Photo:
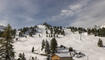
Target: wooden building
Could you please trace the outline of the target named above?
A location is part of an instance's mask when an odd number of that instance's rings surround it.
[[[73,60],[71,56],[70,55],[66,55],[61,53],[59,54],[54,54],[51,56],[51,60]]]

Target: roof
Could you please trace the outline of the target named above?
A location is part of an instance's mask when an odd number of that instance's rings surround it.
[[[70,54],[70,53],[73,54],[73,52],[69,52],[69,49],[68,48],[64,48],[58,47],[57,49],[57,53],[53,54],[56,55],[60,57],[72,57]]]
[[[56,53],[55,55],[59,56],[60,57],[71,57],[70,53]]]
[[[58,47],[57,52],[61,53],[65,53],[69,52],[69,49],[67,48],[59,48]]]

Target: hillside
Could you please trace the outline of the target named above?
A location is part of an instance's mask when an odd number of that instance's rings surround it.
[[[0,31],[3,31],[5,27],[6,26],[0,25]]]
[[[97,37],[93,35],[89,35],[85,32],[86,33],[79,34],[78,32],[74,32],[74,33],[70,31],[72,30],[64,28],[63,28],[65,32],[65,35],[58,35],[58,37],[56,37],[57,43],[58,41],[58,46],[63,45],[67,47],[67,48],[72,47],[77,51],[79,51],[85,54],[85,56],[81,58],[78,58],[74,57],[74,60],[104,60],[105,58],[105,48],[103,47],[99,47],[98,48],[97,43],[99,39],[99,38],[102,39],[102,40],[105,45],[105,39],[104,37]],[[38,29],[37,27],[37,32],[31,37],[28,35],[25,36],[27,37],[19,37],[19,31],[17,31],[16,38],[18,38],[18,40],[14,39],[15,40],[14,44],[14,48],[16,53],[16,58],[18,58],[19,53],[24,53],[27,60],[28,60],[32,57],[37,57],[38,60],[46,60],[46,56],[39,55],[42,54],[46,53],[43,51],[41,51],[41,46],[43,38],[44,40],[48,40],[50,43],[50,39],[51,41],[52,37],[46,37],[46,26],[44,25],[37,25]],[[32,48],[33,46],[35,49],[35,53],[33,53],[31,52]]]
[[[101,26],[101,28],[105,28],[105,24]]]

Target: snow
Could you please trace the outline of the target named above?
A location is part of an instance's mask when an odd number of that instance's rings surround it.
[[[0,31],[3,31],[5,27],[4,25],[0,25]]]
[[[71,53],[58,53],[55,55],[62,57],[71,57],[70,54]]]
[[[105,24],[101,26],[101,28],[105,28]]]
[[[67,48],[59,48],[58,47],[57,52],[62,53],[68,53],[69,51],[69,49]]]
[[[105,60],[105,47],[102,48],[97,46],[97,41],[98,43],[99,38],[101,38],[104,44],[105,44],[105,39],[104,37],[96,37],[93,35],[88,35],[87,33],[83,33],[80,35],[78,32],[73,33],[69,30],[71,29],[65,29],[65,34],[66,32],[65,36],[59,35],[58,39],[57,37],[56,39],[58,43],[59,47],[61,45],[63,45],[69,48],[69,47],[73,47],[73,49],[74,49],[81,52],[85,54],[86,56],[82,58],[73,58],[76,60],[88,60],[86,59],[91,60]],[[48,40],[50,43],[51,38],[45,36],[47,35],[45,34],[46,32],[45,28],[47,28],[43,25],[38,25],[39,29],[38,27],[38,33],[32,37],[27,36],[27,38],[23,37],[18,37],[19,39],[20,40],[16,41],[15,40],[14,47],[16,54],[16,58],[18,58],[18,54],[20,53],[24,53],[27,59],[28,60],[31,58],[29,57],[36,57],[40,60],[46,60],[46,56],[39,55],[45,52],[43,51],[41,51],[41,44],[43,39],[46,40]],[[35,52],[37,53],[39,54],[36,54],[31,52],[33,45],[35,49]],[[41,36],[42,37],[39,37],[39,33]],[[80,36],[81,36],[81,40],[80,41]],[[64,56],[66,56],[65,53]]]

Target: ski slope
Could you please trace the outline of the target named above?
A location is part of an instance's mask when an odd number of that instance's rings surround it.
[[[70,29],[66,29],[65,27],[65,36],[59,35],[58,38],[56,38],[57,41],[59,46],[62,45],[63,45],[69,48],[69,47],[73,47],[75,50],[83,52],[86,56],[82,58],[74,58],[74,60],[105,60],[105,50],[104,46],[103,48],[97,46],[97,41],[98,43],[99,38],[101,38],[104,44],[105,44],[105,39],[104,37],[97,37],[93,35],[89,35],[86,33],[79,34],[78,32],[72,33]],[[43,25],[38,25],[38,33],[32,37],[27,36],[27,38],[23,37],[21,37],[15,36],[20,39],[16,41],[14,38],[15,42],[14,43],[14,47],[16,54],[16,58],[18,58],[18,54],[20,53],[24,53],[27,60],[28,60],[32,57],[37,57],[38,60],[46,60],[46,56],[43,56],[39,55],[44,53],[44,51],[41,51],[41,46],[43,38],[44,40],[48,40],[50,43],[51,38],[46,37],[46,33],[45,28],[47,28]],[[39,54],[36,54],[31,52],[33,45],[35,49],[35,52],[37,53]],[[40,33],[40,37],[39,35]]]

